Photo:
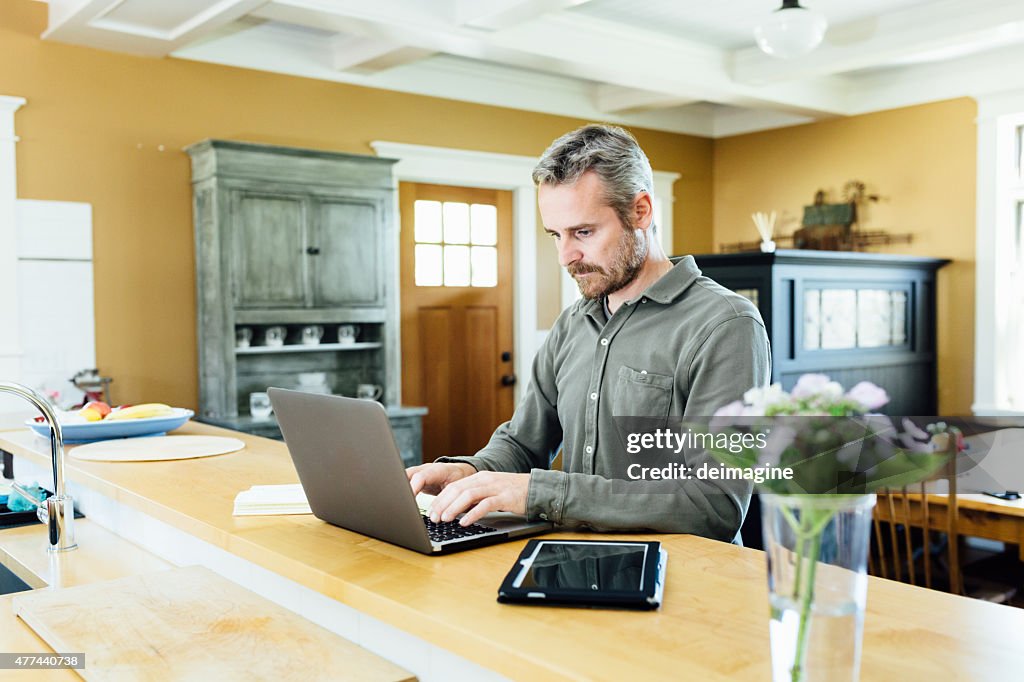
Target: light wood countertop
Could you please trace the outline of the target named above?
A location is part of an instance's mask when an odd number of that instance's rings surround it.
[[[252,485],[295,483],[298,479],[283,443],[191,423],[175,433],[229,435],[246,441],[246,450],[222,456],[167,462],[121,463],[83,462],[68,456],[66,470],[69,479],[478,664],[517,679],[769,679],[768,606],[763,552],[686,535],[634,535],[629,537],[660,540],[670,553],[663,609],[657,612],[640,613],[498,605],[496,589],[526,541],[512,542],[441,557],[428,557],[327,524],[311,516],[232,517],[234,495]],[[870,577],[862,669],[863,679],[1005,679],[1006,670],[1024,669],[1021,634],[1024,630],[1024,610],[966,599]],[[0,432],[0,448],[43,464],[48,463],[48,443],[26,430]],[[565,532],[551,537],[574,537]]]

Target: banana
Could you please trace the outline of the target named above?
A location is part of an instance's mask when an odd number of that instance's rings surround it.
[[[173,413],[173,408],[165,404],[157,403],[150,403],[130,406],[121,408],[110,413],[104,420],[114,420],[137,419],[162,416],[166,416]]]

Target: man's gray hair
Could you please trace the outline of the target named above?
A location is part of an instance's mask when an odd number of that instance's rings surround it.
[[[638,192],[647,192],[653,195],[653,173],[648,159],[632,134],[619,126],[589,124],[557,138],[543,154],[532,174],[533,181],[538,186],[545,184],[555,185],[574,184],[584,173],[593,170],[602,181],[606,202],[615,210],[625,229],[634,229],[633,205]]]

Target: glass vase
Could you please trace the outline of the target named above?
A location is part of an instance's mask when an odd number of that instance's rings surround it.
[[[761,494],[762,522],[768,572],[772,674],[774,682],[856,681],[859,677],[863,623],[867,588],[867,566],[874,495],[783,495]]]

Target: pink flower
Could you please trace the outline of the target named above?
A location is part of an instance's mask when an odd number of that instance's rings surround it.
[[[872,383],[866,381],[862,381],[857,384],[848,391],[846,395],[850,399],[859,403],[867,410],[874,410],[888,403],[890,398],[885,390]]]

